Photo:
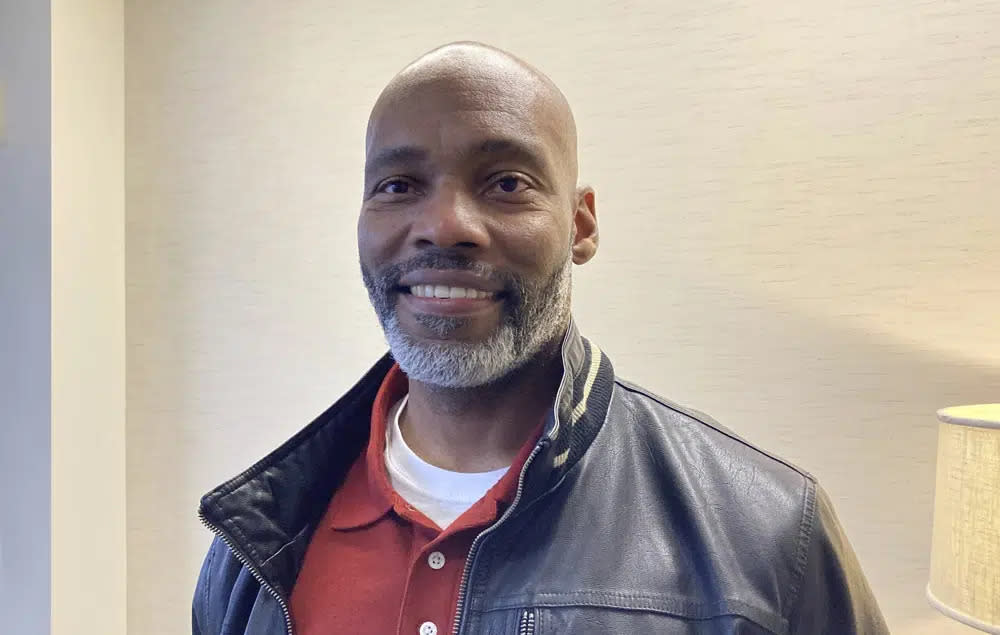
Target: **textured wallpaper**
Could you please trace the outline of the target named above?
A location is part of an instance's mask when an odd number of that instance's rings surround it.
[[[895,634],[970,633],[935,614],[923,598],[929,560],[937,407],[1000,399],[1000,187],[1000,4],[974,1],[764,2],[446,2],[374,7],[344,2],[129,2],[126,10],[128,479],[129,632],[156,635],[187,633],[191,591],[210,533],[198,525],[194,510],[201,493],[246,467],[327,407],[385,347],[359,278],[355,240],[365,120],[378,90],[402,65],[433,46],[456,39],[478,39],[513,50],[551,75],[573,103],[580,132],[581,178],[595,187],[602,241],[596,260],[575,272],[575,313],[583,331],[607,351],[620,374],[674,400],[705,410],[745,437],[814,472],[829,491]]]

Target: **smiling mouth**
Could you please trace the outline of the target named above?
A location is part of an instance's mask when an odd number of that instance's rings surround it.
[[[399,297],[404,307],[413,314],[468,319],[476,316],[483,317],[495,313],[502,305],[503,292],[493,292],[475,288],[445,285],[418,284],[398,287]]]
[[[503,294],[473,288],[443,285],[423,284],[398,287],[401,292],[417,298],[429,299],[452,300],[462,299],[467,300],[489,300],[498,299]]]

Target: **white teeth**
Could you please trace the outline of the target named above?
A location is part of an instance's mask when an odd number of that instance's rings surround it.
[[[447,299],[483,299],[493,296],[491,292],[483,291],[471,288],[453,287],[442,285],[413,285],[410,288],[412,294],[417,297],[421,297]]]

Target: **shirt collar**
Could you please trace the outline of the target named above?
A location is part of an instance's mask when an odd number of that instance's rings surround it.
[[[333,530],[351,530],[370,525],[380,519],[392,509],[396,496],[389,483],[384,464],[387,419],[392,406],[406,395],[408,390],[408,379],[398,365],[394,364],[383,380],[372,406],[370,427],[371,431],[367,448],[352,465],[343,485],[332,503],[328,521]]]
[[[388,420],[392,407],[408,393],[408,380],[397,364],[390,369],[380,387],[372,407],[371,432],[367,448],[351,467],[340,490],[332,503],[327,520],[331,529],[344,531],[366,527],[376,522],[396,507],[406,504],[391,487],[384,461]],[[462,519],[462,525],[483,523],[496,516],[501,506],[511,503],[515,495],[521,469],[540,438],[544,422],[543,420],[521,449],[505,475],[485,493],[480,502],[473,506],[476,513]]]

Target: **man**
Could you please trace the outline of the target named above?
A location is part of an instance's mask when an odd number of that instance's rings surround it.
[[[593,258],[598,244],[594,191],[577,185],[576,132],[570,109],[562,93],[540,72],[511,55],[483,45],[462,42],[437,49],[414,62],[391,81],[374,105],[367,130],[364,196],[358,227],[362,276],[392,352],[323,415],[262,461],[202,498],[200,515],[217,535],[203,566],[194,601],[194,632],[201,634],[496,634],[713,633],[880,634],[888,631],[828,499],[810,475],[746,443],[702,414],[685,410],[615,376],[610,360],[574,328],[570,311],[570,269]]]

